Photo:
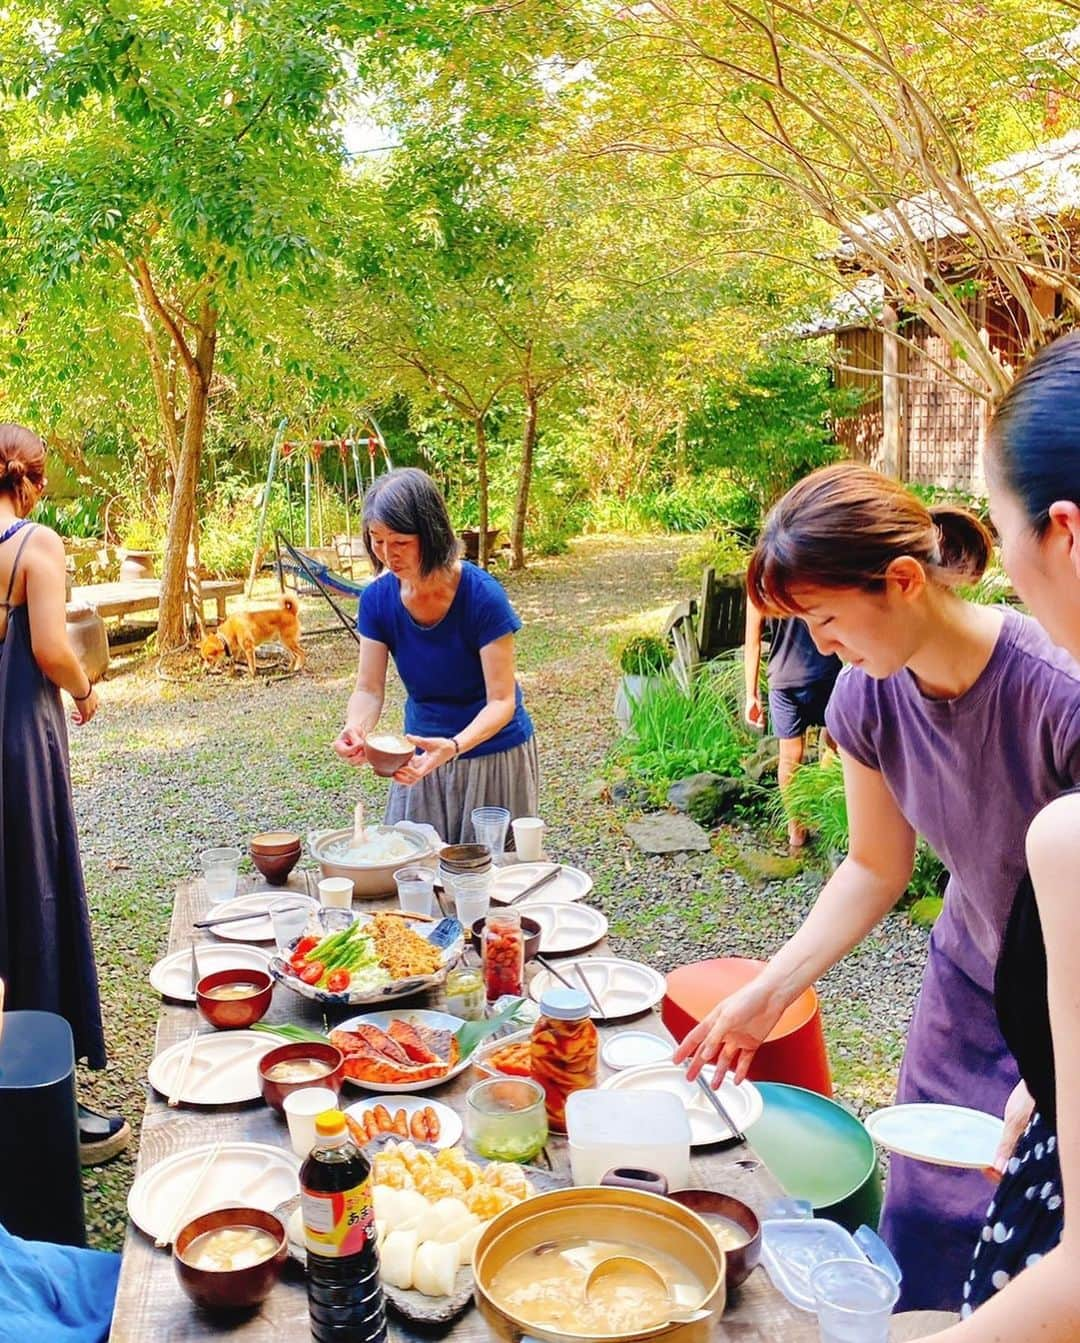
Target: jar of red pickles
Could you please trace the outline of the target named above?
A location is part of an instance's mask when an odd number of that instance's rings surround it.
[[[556,1132],[566,1132],[565,1108],[568,1097],[573,1091],[595,1087],[598,1073],[598,1034],[590,1016],[590,1001],[582,991],[565,989],[548,989],[540,999],[540,1015],[532,1029],[530,1058],[532,1079],[544,1087],[549,1127]]]
[[[489,913],[485,922],[482,940],[482,962],[487,1001],[492,1002],[504,995],[522,996],[524,992],[524,949],[525,939],[519,911],[510,909]]]

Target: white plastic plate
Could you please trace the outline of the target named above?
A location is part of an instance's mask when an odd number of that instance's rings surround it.
[[[463,1130],[462,1120],[456,1112],[441,1102],[404,1094],[388,1094],[379,1099],[363,1100],[347,1107],[345,1112],[359,1121],[363,1114],[378,1104],[384,1105],[392,1117],[400,1108],[405,1110],[407,1119],[411,1120],[413,1114],[429,1106],[435,1111],[440,1126],[438,1139],[429,1145],[440,1149],[453,1146],[461,1137]],[[390,1134],[402,1141],[406,1141],[398,1134]],[[409,1141],[419,1142],[410,1136]]]
[[[893,1152],[931,1164],[968,1169],[982,1169],[992,1164],[1004,1127],[1002,1118],[964,1107],[930,1103],[913,1103],[892,1106],[876,1111],[865,1120],[865,1126],[878,1144]]]
[[[675,1045],[665,1037],[644,1031],[625,1030],[610,1036],[603,1045],[601,1052],[602,1061],[610,1068],[617,1071],[638,1067],[670,1062],[673,1056]]]
[[[257,1065],[260,1058],[280,1043],[268,1035],[244,1030],[213,1031],[199,1036],[184,1078],[180,1099],[182,1103],[197,1105],[236,1104],[259,1099],[261,1095]],[[187,1048],[188,1036],[155,1056],[148,1069],[148,1080],[160,1094],[168,1097]]]
[[[386,1032],[392,1020],[401,1020],[428,1027],[456,1033],[464,1023],[461,1019],[444,1012],[416,1009],[397,1012],[388,1011],[356,1016],[345,1020],[333,1029],[347,1031],[362,1023],[371,1024]],[[471,1063],[471,1058],[462,1059],[446,1072],[436,1077],[410,1083],[393,1082],[383,1083],[350,1078],[346,1070],[346,1081],[360,1089],[381,1094],[402,1094],[422,1092],[441,1085],[464,1071]]]
[[[270,905],[284,898],[295,904],[307,906],[311,911],[318,910],[318,902],[312,898],[286,890],[264,891],[248,893],[227,902],[213,905],[203,918],[215,918],[248,912],[252,914],[251,918],[218,925],[208,930],[216,937],[231,941],[250,942],[274,942],[273,926],[268,912]]]
[[[678,1096],[683,1103],[690,1121],[692,1146],[702,1146],[724,1141],[733,1135],[696,1082],[688,1082],[683,1067],[673,1064],[658,1064],[624,1070],[603,1082],[600,1089],[668,1091]],[[719,1091],[719,1098],[733,1121],[744,1132],[761,1116],[763,1109],[762,1095],[751,1082],[736,1085],[730,1075],[724,1079]],[[705,1068],[702,1074],[711,1085],[713,1069]]]
[[[580,973],[584,974],[603,1011],[599,1013],[591,1007],[591,1014],[594,1019],[609,1020],[633,1016],[647,1011],[662,1000],[666,991],[665,977],[643,963],[611,957],[589,957],[562,961],[558,967],[560,974],[572,985],[581,986]],[[565,986],[546,970],[541,970],[530,980],[529,993],[537,1002],[548,988]]]
[[[276,1206],[297,1193],[300,1160],[288,1149],[253,1143],[223,1142],[211,1166],[199,1177],[213,1144],[182,1150],[138,1175],[129,1192],[127,1206],[132,1221],[149,1237],[169,1237],[178,1213],[184,1224],[208,1211],[226,1207],[254,1207],[271,1213]],[[187,1208],[182,1207],[192,1193]]]
[[[578,901],[592,890],[593,881],[583,870],[564,864],[559,875],[539,888],[533,895],[526,896],[514,907],[521,908],[535,903],[564,903]],[[552,871],[553,864],[541,862],[514,863],[498,870],[491,883],[490,892],[492,902],[498,904],[508,903],[528,886]]]
[[[608,932],[608,920],[602,912],[586,904],[569,902],[557,903],[533,902],[527,898],[522,904],[527,907],[527,916],[541,925],[540,953],[546,955],[559,955],[582,951],[600,941]],[[536,894],[543,895],[543,890]]]
[[[198,946],[196,950],[200,975],[206,975],[223,970],[242,969],[268,970],[269,954],[254,946],[240,945],[229,946],[212,943]],[[165,997],[178,1001],[195,1003],[195,996],[191,986],[191,950],[180,950],[161,959],[152,967],[149,977],[151,985]]]

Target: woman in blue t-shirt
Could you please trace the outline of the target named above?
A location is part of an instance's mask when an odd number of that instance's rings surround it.
[[[462,560],[444,499],[434,482],[421,470],[404,467],[381,476],[370,487],[364,500],[363,535],[377,578],[362,595],[357,625],[362,637],[357,682],[348,703],[345,726],[333,745],[340,756],[357,766],[365,761],[364,742],[379,720],[384,701],[388,658],[392,656],[406,691],[405,732],[419,750],[413,760],[394,775],[385,817],[388,825],[404,819],[432,824],[449,844],[471,839],[471,809],[485,804],[507,807],[513,817],[537,813],[539,773],[534,732],[515,673],[514,635],[522,625],[500,584],[484,570]]]

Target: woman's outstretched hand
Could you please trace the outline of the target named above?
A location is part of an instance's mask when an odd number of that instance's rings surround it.
[[[366,763],[365,740],[365,735],[363,731],[346,725],[333,743],[333,749],[342,758],[352,765],[359,766]]]
[[[995,1183],[1000,1181],[1006,1170],[1007,1165],[1034,1112],[1035,1103],[1022,1079],[1010,1094],[1004,1110],[1004,1129],[992,1166],[985,1169],[986,1177]]]
[[[745,1079],[757,1049],[769,1036],[787,1005],[777,1000],[774,994],[758,980],[754,980],[719,1003],[690,1031],[677,1048],[674,1058],[677,1063],[689,1060],[687,1077],[693,1081],[705,1065],[715,1064],[715,1072],[712,1082],[714,1089],[721,1085],[727,1072],[732,1071],[737,1084]]]
[[[396,782],[408,786],[413,785],[455,756],[458,752],[453,741],[446,738],[425,738],[406,734],[406,739],[420,749],[421,754],[414,756],[413,760],[394,773],[393,777]]]

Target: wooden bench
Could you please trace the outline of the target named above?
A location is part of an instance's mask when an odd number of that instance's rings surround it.
[[[665,638],[670,637],[677,653],[673,670],[685,689],[699,661],[706,661],[741,647],[744,641],[747,597],[744,574],[717,575],[711,566],[704,571],[700,596],[676,604],[669,613],[663,632]]]
[[[160,579],[138,579],[116,582],[73,587],[71,601],[91,607],[103,618],[116,617],[122,618],[127,615],[156,609],[160,604],[161,583]],[[243,590],[243,581],[238,579],[202,580],[201,590],[204,607],[210,600],[216,603],[217,620],[220,624],[226,617],[226,601],[228,597],[240,594]]]

